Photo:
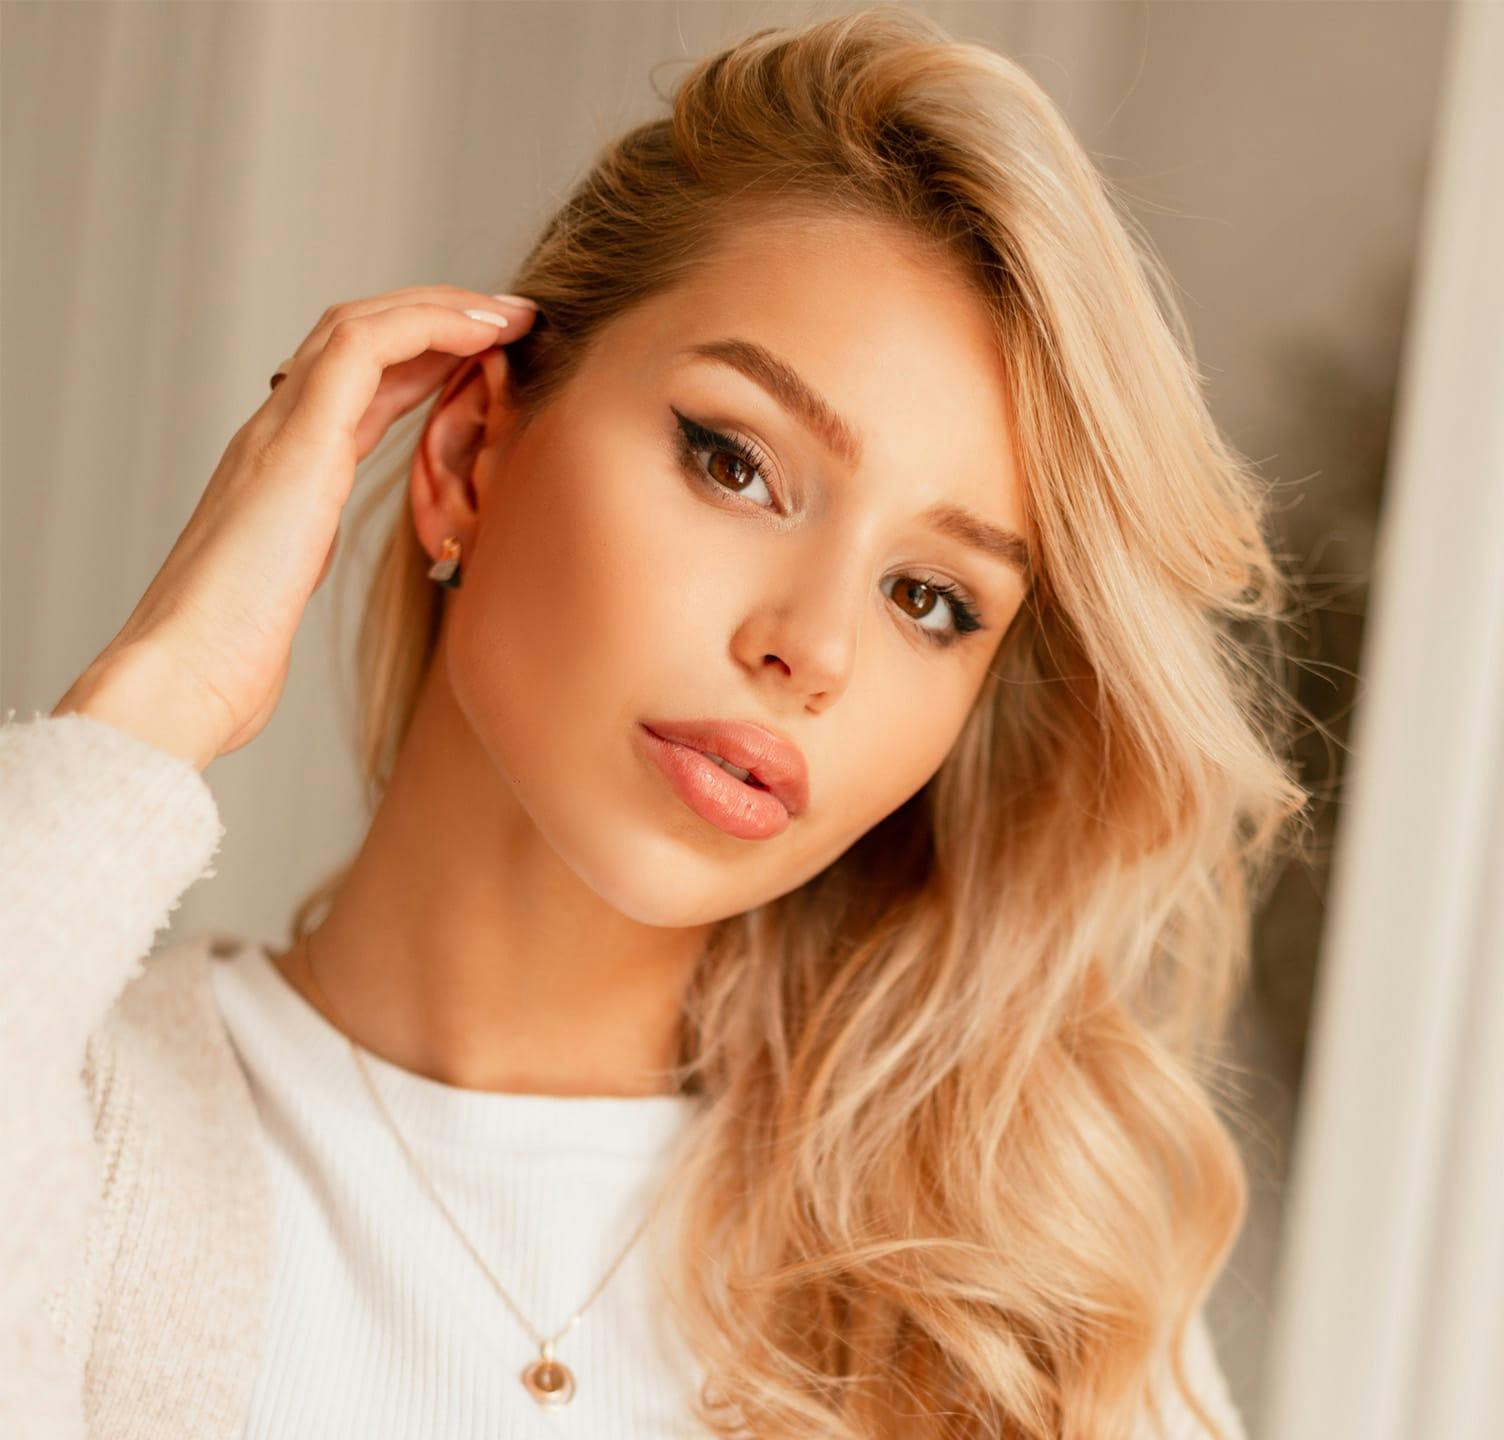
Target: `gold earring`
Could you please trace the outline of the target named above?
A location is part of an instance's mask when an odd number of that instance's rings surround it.
[[[427,573],[430,578],[450,588],[457,588],[461,585],[460,564],[460,543],[456,537],[450,536],[443,540],[440,558],[429,569]]]

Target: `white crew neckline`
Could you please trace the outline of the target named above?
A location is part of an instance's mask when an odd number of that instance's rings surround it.
[[[701,1108],[701,1098],[693,1095],[614,1096],[556,1096],[530,1093],[477,1091],[449,1085],[398,1066],[368,1050],[361,1050],[368,1071],[405,1140],[432,1145],[504,1147],[511,1152],[570,1152],[656,1159],[672,1147]],[[266,945],[245,940],[237,951],[223,958],[211,952],[211,972],[223,1015],[236,1043],[253,1043],[263,1055],[271,1054],[302,1085],[345,1110],[353,1123],[387,1129],[357,1069],[348,1038],[290,984],[273,963]]]

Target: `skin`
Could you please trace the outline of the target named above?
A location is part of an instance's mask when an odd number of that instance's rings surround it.
[[[682,284],[615,320],[557,402],[524,430],[510,404],[504,347],[465,363],[436,401],[413,464],[412,521],[431,556],[451,533],[463,542],[463,588],[448,593],[438,648],[391,782],[347,879],[313,940],[317,976],[347,1034],[393,1064],[464,1089],[573,1096],[666,1094],[682,994],[712,923],[796,889],[927,783],[953,744],[1026,590],[1018,572],[921,526],[914,517],[939,499],[963,504],[998,524],[1028,534],[1002,363],[984,309],[960,275],[892,230],[866,221],[784,221],[743,226]],[[810,774],[810,807],[772,840],[728,836],[691,812],[633,744],[638,720],[708,717],[754,720],[789,734],[804,751]],[[761,386],[726,365],[673,352],[728,335],[757,339],[789,361],[861,434],[861,467],[849,469]],[[708,489],[695,486],[679,460],[671,405],[706,426],[751,437],[773,463],[767,489],[731,455],[700,452]],[[915,574],[960,584],[988,627],[941,648],[917,628],[949,629],[947,601],[917,602],[893,584]],[[288,981],[321,1012],[302,943],[272,958]],[[778,525],[780,501],[797,516]]]

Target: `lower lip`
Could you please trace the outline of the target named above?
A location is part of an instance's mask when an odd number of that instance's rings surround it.
[[[782,832],[790,823],[789,811],[771,792],[753,787],[728,772],[697,750],[665,739],[642,725],[638,726],[646,749],[684,803],[699,816],[734,837],[753,840],[770,838]]]

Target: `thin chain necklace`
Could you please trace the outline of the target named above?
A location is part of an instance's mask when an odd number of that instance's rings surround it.
[[[538,1403],[548,1409],[568,1405],[577,1391],[574,1372],[555,1356],[555,1344],[578,1324],[584,1312],[604,1288],[644,1230],[658,1207],[656,1201],[588,1298],[565,1325],[552,1336],[543,1337],[520,1311],[438,1194],[395,1123],[374,1082],[359,1046],[336,1019],[336,1028],[344,1033],[364,1084],[415,1175],[495,1289],[540,1348],[540,1356],[519,1372],[523,1384]],[[336,1014],[313,970],[312,935],[305,936],[308,977],[332,1019]]]

